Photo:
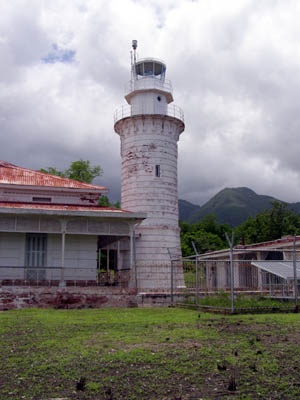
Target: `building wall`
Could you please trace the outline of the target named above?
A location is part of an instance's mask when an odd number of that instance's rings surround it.
[[[131,109],[132,115],[145,114],[167,114],[167,102],[166,97],[164,94],[153,91],[149,92],[140,92],[131,98]]]
[[[50,190],[40,190],[8,188],[0,188],[0,197],[1,201],[19,202],[38,203],[68,204],[93,205],[97,205],[100,196],[99,194],[91,193],[78,190],[78,193],[72,193],[62,189],[62,187],[60,191]]]
[[[180,246],[178,222],[177,162],[177,143],[181,129],[177,121],[169,118],[150,116],[133,118],[126,120],[120,130],[122,166],[122,182],[121,199],[123,208],[137,212],[147,212],[147,218],[137,229],[137,233],[141,233],[141,239],[136,243],[137,263],[170,262],[167,247],[176,248],[180,257]],[[160,165],[160,177],[156,176],[156,165]]]
[[[0,279],[23,279],[24,277],[24,268],[23,270],[25,259],[25,233],[8,233],[0,232]],[[10,267],[21,267],[19,268],[9,268]],[[2,268],[7,266],[8,268]]]
[[[138,274],[138,286],[140,290],[170,287],[169,273],[165,272],[164,268],[170,269],[170,259],[168,248],[172,249],[172,255],[181,258],[180,232],[178,222],[177,159],[178,155],[177,144],[182,128],[181,122],[175,119],[162,116],[140,116],[128,119],[119,122],[118,130],[121,140],[122,176],[121,199],[122,208],[137,212],[147,212],[147,218],[136,229],[136,233],[141,236],[136,242],[136,262]],[[183,274],[174,285],[183,286]],[[156,166],[159,166],[160,177],[156,172]]]
[[[83,235],[66,235],[65,240],[65,269],[64,278],[68,280],[71,279],[79,280],[84,279],[92,280],[96,279],[97,257],[97,236]],[[61,235],[55,234],[48,234],[47,266],[61,267],[62,263],[61,250],[62,252],[62,242]],[[54,276],[51,272],[52,279],[60,279],[60,271],[56,269]]]
[[[97,236],[87,235],[66,235],[65,246],[65,270],[64,279],[79,280],[96,280],[97,269]],[[0,267],[8,267],[6,268],[0,268],[0,279],[24,279],[25,275],[24,264],[25,266],[25,249],[26,233],[8,233],[0,232]],[[62,263],[62,242],[60,234],[47,234],[47,249],[46,266],[49,267],[46,271],[45,279],[50,279],[59,280],[61,276],[61,271],[50,267],[61,267]],[[11,267],[22,267],[20,268],[9,268]]]

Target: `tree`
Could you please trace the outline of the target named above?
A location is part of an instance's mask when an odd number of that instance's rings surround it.
[[[86,161],[82,160],[72,162],[69,168],[64,171],[60,171],[53,167],[49,167],[46,169],[41,169],[38,171],[45,173],[58,176],[67,178],[87,183],[91,183],[96,176],[102,176],[103,172],[102,168],[98,165],[93,167],[90,165],[90,161],[86,160]],[[104,195],[99,198],[98,205],[105,207],[111,207],[120,208],[120,202],[118,201],[115,203],[111,203],[109,198]]]
[[[300,233],[300,216],[287,209],[287,204],[279,201],[272,201],[272,209],[268,211],[266,210],[258,214],[254,217],[250,217],[242,224],[235,229],[236,243],[238,243],[241,237],[243,233],[247,244],[268,241],[278,239],[285,235],[292,235]]]
[[[38,171],[44,173],[45,173],[58,176],[62,177],[66,177],[64,172],[59,171],[55,168],[51,167],[46,168],[48,169],[43,169],[43,168]]]
[[[226,231],[231,236],[231,227],[227,224],[218,224],[217,221],[216,216],[212,214],[206,216],[199,222],[194,224],[190,224],[186,222],[180,222],[181,234],[181,240],[182,252],[183,256],[188,256],[194,254],[194,250],[192,244],[192,240],[196,246],[199,253],[203,253],[211,249],[211,251],[224,249],[228,246],[226,241],[225,234]]]
[[[96,176],[102,176],[103,172],[102,168],[98,165],[92,167],[89,160],[84,160],[80,159],[79,161],[75,161],[71,163],[70,167],[64,172],[60,171],[53,167],[49,167],[46,169],[41,169],[38,171],[45,173],[67,178],[87,183],[91,183]]]
[[[120,203],[119,201],[115,203],[111,203],[109,197],[104,195],[102,195],[99,199],[98,205],[105,207],[111,207],[120,208]]]
[[[90,166],[90,161],[78,160],[80,161],[75,161],[71,163],[70,167],[65,171],[66,176],[70,179],[72,179],[87,183],[91,183],[95,177],[100,176],[104,173],[103,172],[102,168],[98,165],[93,167]]]
[[[112,205],[116,208],[121,208],[121,206],[120,201],[118,201]]]
[[[105,207],[110,207],[111,205],[110,201],[108,197],[104,195],[102,195],[99,199],[98,205]]]

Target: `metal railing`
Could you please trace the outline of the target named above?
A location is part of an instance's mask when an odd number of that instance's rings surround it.
[[[0,266],[0,286],[60,286],[61,282],[61,277],[62,267],[34,267],[12,266]],[[115,286],[128,287],[131,270],[129,269],[103,271],[95,268],[74,268],[66,267],[64,270],[64,279],[63,281],[65,286]]]
[[[178,119],[184,123],[184,114],[183,110],[179,107],[175,105],[160,105],[154,104],[150,106],[152,107],[141,105],[133,107],[130,105],[126,105],[122,106],[115,111],[114,116],[114,124],[123,119],[134,116],[143,115],[160,115],[172,117]]]
[[[144,78],[130,80],[125,86],[125,96],[134,91],[141,90],[153,89],[160,90],[165,92],[172,93],[173,89],[171,81],[167,79],[160,79],[153,77],[142,77]]]

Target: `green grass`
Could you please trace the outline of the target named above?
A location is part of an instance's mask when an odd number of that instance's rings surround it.
[[[295,305],[293,301],[289,302],[283,302],[279,300],[268,298],[258,295],[259,296],[240,294],[235,294],[234,302],[235,308],[249,308],[272,307],[277,307],[282,308]],[[202,305],[214,307],[220,307],[231,308],[231,294],[223,292],[216,295],[207,296],[203,297],[199,297],[198,302],[199,305]],[[195,302],[195,296],[188,298],[186,302],[194,304]]]
[[[158,309],[26,310],[0,312],[0,399],[27,399],[38,400],[59,398],[72,399],[201,399],[300,399],[300,314],[224,316],[172,308]],[[237,390],[227,390],[233,380]]]

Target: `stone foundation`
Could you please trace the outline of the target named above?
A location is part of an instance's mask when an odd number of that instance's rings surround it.
[[[68,309],[94,308],[107,307],[138,307],[141,300],[137,293],[136,289],[124,288],[101,288],[73,287],[63,288],[51,287],[47,288],[43,287],[12,287],[6,286],[0,288],[0,311],[27,308],[45,308]]]
[[[137,293],[136,289],[129,288],[109,287],[69,287],[65,288],[53,287],[0,286],[0,311],[28,308],[44,308],[67,309],[99,308],[108,307],[121,307],[125,308],[138,307],[165,307],[170,305],[171,301],[170,292],[143,292]],[[182,294],[174,293],[174,303],[182,298]]]

